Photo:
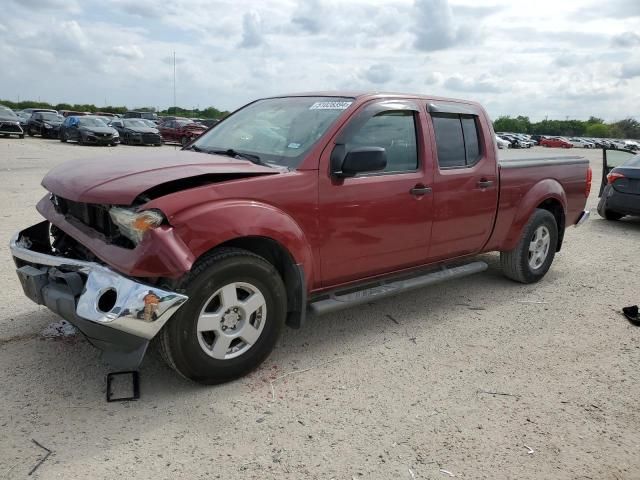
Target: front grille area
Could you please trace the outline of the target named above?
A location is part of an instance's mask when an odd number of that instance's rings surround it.
[[[134,248],[134,244],[128,239],[121,234],[118,228],[113,222],[109,214],[108,206],[102,205],[76,202],[65,199],[58,196],[52,195],[51,200],[57,212],[74,219],[89,227],[103,235],[108,243],[112,243],[127,248]]]
[[[161,139],[159,134],[151,133],[144,133],[142,137],[144,143],[147,144],[151,144],[160,143]]]
[[[20,134],[23,133],[23,132],[19,124],[14,123],[10,122],[0,122],[0,131],[10,133],[8,132]]]

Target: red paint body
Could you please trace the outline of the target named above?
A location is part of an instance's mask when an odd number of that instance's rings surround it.
[[[182,124],[180,121],[171,120],[165,122],[158,126],[158,128],[162,137],[165,142],[172,142],[183,143],[183,139],[187,139],[184,141],[190,141],[196,138],[206,131],[206,127],[195,123]]]
[[[72,162],[52,170],[43,181],[43,186],[58,196],[79,202],[127,205],[149,188],[168,181],[200,175],[252,175],[190,188],[156,198],[139,208],[162,210],[170,225],[151,232],[134,250],[105,244],[98,236],[56,213],[47,196],[37,205],[40,213],[118,271],[137,277],[181,277],[197,258],[224,242],[245,237],[266,237],[279,243],[304,270],[308,293],[315,293],[342,285],[490,251],[509,250],[515,246],[530,215],[542,203],[551,199],[563,207],[566,227],[575,223],[586,202],[585,191],[588,165],[584,163],[550,165],[538,164],[507,168],[499,167],[492,126],[484,110],[478,104],[431,97],[375,94],[359,96],[310,150],[296,171],[281,171],[226,157],[186,151],[155,151],[149,156],[93,164]],[[417,116],[420,167],[415,172],[342,178],[331,177],[328,161],[337,135],[366,104],[392,99],[413,101],[421,106]],[[439,101],[472,107],[478,112],[483,156],[473,168],[439,170],[433,127],[427,104]],[[418,184],[433,188],[430,195],[414,196],[409,191]],[[492,187],[479,187],[479,181],[493,181]]]
[[[546,138],[540,141],[540,146],[548,147],[569,148],[573,148],[573,144],[567,141],[556,137],[551,138]]]

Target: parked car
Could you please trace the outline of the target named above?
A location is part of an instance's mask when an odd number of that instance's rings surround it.
[[[148,120],[131,118],[120,119],[113,120],[110,125],[117,130],[120,134],[121,139],[123,144],[138,145],[156,145],[158,146],[162,144],[162,140],[158,129],[147,124]]]
[[[640,216],[640,154],[630,150],[603,150],[603,178],[599,203],[597,209],[599,215],[608,220],[618,220],[627,215]]]
[[[158,128],[158,124],[150,120],[146,119],[136,119],[142,122],[149,127],[157,130]]]
[[[217,124],[221,120],[217,119],[198,119],[198,123],[199,123],[203,125],[208,128],[209,128]]]
[[[22,129],[25,130],[29,119],[31,117],[31,113],[26,112],[22,111],[17,111],[19,112],[15,112],[19,119],[19,122]]]
[[[500,149],[505,149],[510,147],[511,145],[512,144],[508,141],[503,139],[496,135],[495,138],[497,146]]]
[[[59,130],[64,118],[58,114],[50,111],[37,111],[32,114],[27,123],[25,131],[29,136],[40,135],[44,138],[59,138]]]
[[[20,124],[20,118],[10,109],[4,105],[0,105],[0,134],[5,138],[11,135],[15,135],[20,138],[24,138],[24,133],[22,128]]]
[[[106,125],[101,119],[90,116],[69,116],[64,121],[61,128],[59,137],[61,142],[66,142],[70,140],[76,141],[80,144],[108,145],[115,146],[120,143],[120,138],[118,132],[113,128]]]
[[[516,138],[520,141],[522,147],[526,148],[530,148],[535,145],[535,142],[530,140],[529,137],[523,134],[512,134],[510,135]]]
[[[20,111],[30,116],[34,113],[37,112],[48,112],[56,114],[58,114],[57,110],[41,108],[26,108]]]
[[[544,139],[540,142],[540,145],[546,147],[568,148],[572,148],[575,146],[564,137],[552,137]]]
[[[105,351],[106,359],[121,368],[137,368],[152,338],[156,337],[167,362],[183,376],[205,384],[227,381],[252,371],[270,354],[285,324],[299,329],[307,315],[332,312],[448,279],[455,279],[486,270],[487,264],[473,257],[483,252],[500,251],[504,275],[518,282],[531,283],[542,280],[562,245],[565,227],[582,224],[589,216],[584,210],[592,174],[587,159],[556,157],[498,161],[486,111],[477,103],[414,95],[363,94],[305,95],[260,99],[238,110],[183,150],[164,149],[147,156],[110,156],[103,161],[74,161],[54,167],[41,182],[47,193],[36,206],[46,220],[16,234],[10,246],[25,295],[69,320]]]
[[[499,137],[500,138],[510,143],[510,148],[526,148],[526,145],[519,139],[511,135],[503,134],[502,135],[498,135]]]
[[[60,114],[64,117],[75,116],[81,116],[90,115],[90,113],[89,112],[85,112],[66,110],[60,110]]]
[[[624,143],[624,148],[628,150],[636,151],[640,150],[640,145],[638,142],[630,140],[626,140],[622,143]]]
[[[585,139],[574,137],[568,139],[569,143],[571,143],[574,147],[581,148],[595,148],[595,143],[589,141]]]
[[[150,120],[157,122],[158,120],[158,115],[154,112],[145,112],[133,111],[129,111],[124,114],[123,118],[142,118]]]
[[[162,123],[159,127],[160,134],[165,142],[175,142],[186,145],[206,131],[206,127],[198,124],[190,120],[169,120]]]

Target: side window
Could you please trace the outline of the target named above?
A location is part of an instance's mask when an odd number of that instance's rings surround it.
[[[476,117],[469,115],[447,114],[433,114],[432,118],[434,126],[439,165],[441,169],[467,167],[472,166],[481,158],[481,152]]]
[[[348,150],[360,147],[380,147],[385,148],[387,157],[387,166],[384,172],[396,172],[413,171],[418,168],[416,129],[414,111],[387,111],[370,118],[350,140],[346,146]]]

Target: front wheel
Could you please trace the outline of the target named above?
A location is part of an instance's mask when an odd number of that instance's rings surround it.
[[[63,143],[67,142],[68,138],[67,139],[67,135],[65,131],[61,131],[60,136],[60,141]]]
[[[169,365],[186,378],[205,384],[216,384],[232,380],[248,373],[261,364],[273,349],[285,322],[286,312],[286,291],[282,280],[276,269],[265,259],[245,250],[225,248],[214,252],[202,258],[177,286],[189,296],[189,300],[170,320],[160,334],[159,345],[162,356]]]
[[[181,139],[181,144],[184,148],[189,142],[190,140],[188,137],[184,136]]]
[[[548,210],[536,209],[523,230],[522,235],[517,245],[513,250],[500,253],[501,265],[505,276],[513,280],[523,283],[534,283],[542,279],[549,269],[554,259],[558,238],[558,228],[555,217]]]

